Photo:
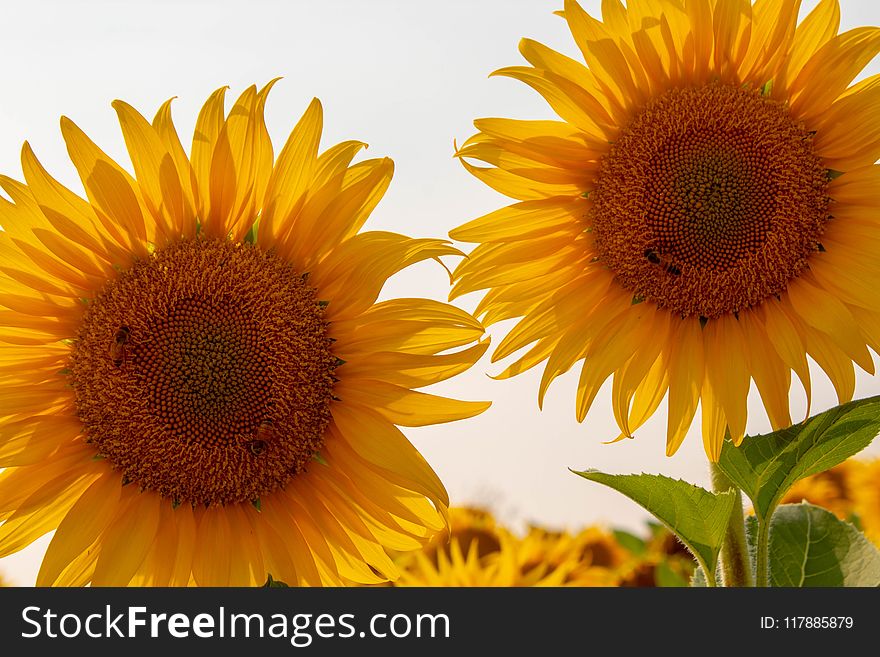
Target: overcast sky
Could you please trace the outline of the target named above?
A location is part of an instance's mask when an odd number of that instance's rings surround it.
[[[177,96],[172,110],[184,144],[188,144],[199,107],[215,88],[229,84],[232,99],[248,86],[283,76],[270,95],[266,118],[277,150],[313,95],[321,98],[325,111],[324,147],[348,138],[370,143],[366,157],[390,156],[397,163],[394,181],[366,228],[445,238],[449,229],[509,202],[469,175],[452,157],[454,140],[462,141],[473,133],[472,120],[479,117],[553,118],[544,101],[524,85],[510,79],[486,77],[496,68],[523,63],[516,46],[520,37],[529,36],[575,57],[576,50],[563,20],[553,15],[562,0],[333,1],[153,2],[3,2],[4,35],[0,42],[3,93],[0,102],[0,172],[20,179],[19,149],[27,138],[46,168],[68,186],[81,190],[59,133],[59,115],[68,115],[109,154],[129,166],[111,100],[123,98],[149,118],[168,97]],[[708,486],[707,467],[698,430],[694,429],[675,458],[665,458],[665,406],[631,441],[602,445],[617,434],[609,403],[610,384],[603,389],[585,423],[575,422],[574,400],[577,372],[561,377],[551,388],[541,413],[536,400],[540,369],[504,382],[487,377],[504,369],[485,360],[467,374],[440,385],[437,391],[464,398],[493,400],[493,408],[474,420],[406,431],[447,485],[453,504],[484,504],[518,527],[529,521],[570,530],[595,522],[639,531],[647,514],[627,499],[568,473],[567,468],[593,467],[612,472],[659,472]],[[449,278],[438,265],[424,264],[389,282],[385,296],[424,296],[445,300]],[[26,551],[0,560],[0,572],[13,582],[32,585],[48,536]],[[880,4],[864,0],[841,0],[843,28],[880,22]],[[835,404],[833,389],[821,373],[814,380],[814,412]],[[770,429],[754,393],[748,422],[751,434]],[[880,394],[880,379],[859,375],[856,397]],[[804,407],[803,393],[796,384],[793,390],[795,417]],[[496,343],[512,325],[506,322],[491,329]],[[458,303],[471,310],[477,301],[473,294]],[[596,16],[598,0],[583,3]],[[867,73],[880,71],[875,61]],[[880,443],[868,453],[880,454]]]

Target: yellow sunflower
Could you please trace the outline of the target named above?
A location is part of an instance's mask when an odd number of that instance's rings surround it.
[[[417,550],[444,527],[448,499],[442,483],[396,425],[419,426],[474,416],[489,404],[451,400],[413,390],[450,377],[470,367],[487,348],[481,324],[462,310],[429,299],[376,300],[387,278],[413,263],[459,253],[446,242],[382,232],[358,232],[390,183],[393,166],[388,158],[351,162],[365,144],[349,140],[319,152],[323,109],[313,100],[276,159],[263,119],[269,86],[247,88],[226,115],[223,88],[212,94],[200,112],[189,157],[178,139],[167,101],[150,123],[125,102],[114,102],[135,176],[107,156],[70,119],[61,119],[62,134],[88,200],[65,188],[46,172],[26,142],[21,155],[25,184],[0,176],[10,200],[0,200],[0,391],[0,558],[55,530],[37,579],[37,585],[254,585],[273,578],[300,585],[376,583],[399,574],[385,550]]]
[[[481,556],[478,542],[463,543],[454,538],[445,546],[439,549],[413,553],[404,563],[399,564],[401,568],[401,577],[393,582],[396,587],[510,587],[516,585],[517,575],[515,560],[512,556],[515,546],[515,538],[507,533],[494,552]]]
[[[618,586],[622,569],[633,557],[620,546],[611,533],[599,527],[588,527],[577,533],[550,531],[540,527],[530,527],[519,547],[519,568],[524,582],[535,582],[545,580],[549,577],[560,581],[554,585],[575,586]]]
[[[568,553],[563,559],[552,561],[544,559],[544,553],[536,550],[533,544],[526,544],[505,529],[499,528],[495,531],[498,541],[490,552],[481,552],[481,547],[486,547],[478,540],[466,541],[453,534],[448,543],[433,550],[412,553],[401,565],[401,576],[393,584],[399,587],[421,586],[438,587],[512,587],[535,586],[561,586],[569,583],[569,576],[578,564]]]
[[[873,374],[871,350],[880,350],[880,231],[877,224],[880,142],[880,76],[851,84],[880,49],[880,28],[862,27],[838,34],[838,1],[824,0],[798,25],[799,0],[661,0],[650,2],[603,1],[601,22],[570,0],[566,0],[563,15],[585,62],[576,61],[532,40],[522,40],[520,50],[531,66],[508,67],[495,73],[525,82],[541,94],[562,120],[535,121],[489,118],[474,122],[478,131],[457,152],[468,172],[518,202],[452,230],[452,238],[479,244],[457,270],[452,297],[487,289],[475,313],[488,323],[521,318],[492,354],[496,361],[530,346],[499,376],[510,377],[545,361],[539,402],[554,379],[582,360],[576,403],[577,419],[582,422],[604,381],[612,376],[612,406],[622,437],[631,436],[668,396],[667,454],[676,452],[700,405],[705,450],[716,461],[727,428],[737,443],[745,436],[750,379],[754,380],[774,429],[791,425],[789,394],[792,370],[803,385],[809,407],[811,384],[807,355],[814,359],[832,381],[841,402],[852,399],[855,381],[853,363]]]
[[[530,527],[525,536],[520,537],[498,523],[488,510],[470,507],[452,507],[450,511],[448,533],[438,536],[426,549],[398,556],[397,564],[403,573],[394,586],[509,587],[554,586],[615,586],[620,578],[617,570],[630,556],[614,540],[612,534],[597,528],[588,528],[576,534],[550,531],[540,527]]]

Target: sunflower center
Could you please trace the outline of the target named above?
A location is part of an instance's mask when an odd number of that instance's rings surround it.
[[[331,353],[322,307],[312,288],[281,259],[254,246],[221,240],[193,239],[158,250],[107,285],[89,304],[71,356],[70,370],[79,415],[88,441],[128,480],[176,501],[204,505],[253,501],[277,488],[305,469],[321,446],[330,415],[335,358]]]
[[[602,161],[589,212],[600,257],[634,296],[686,316],[716,317],[755,306],[771,295],[777,295],[806,268],[809,256],[821,247],[819,240],[829,216],[827,191],[828,174],[813,150],[811,134],[793,120],[785,106],[754,91],[713,83],[700,88],[674,89],[654,99],[623,131]]]

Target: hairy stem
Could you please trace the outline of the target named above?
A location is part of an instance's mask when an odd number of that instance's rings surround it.
[[[756,553],[756,573],[757,587],[768,587],[768,561],[769,539],[769,522],[762,519],[759,523],[758,527]]]
[[[727,527],[720,555],[720,565],[724,587],[753,587],[755,584],[748,553],[745,535],[745,520],[743,511],[742,494],[739,488],[733,484],[715,463],[710,463],[712,485],[715,492],[720,493],[733,489],[736,497],[733,511]]]

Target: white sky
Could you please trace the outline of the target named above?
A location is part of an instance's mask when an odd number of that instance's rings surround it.
[[[213,89],[228,84],[233,98],[247,86],[282,75],[267,104],[267,122],[277,150],[313,95],[321,98],[325,109],[324,147],[350,137],[370,143],[366,157],[391,156],[396,162],[395,180],[366,227],[420,236],[445,237],[449,229],[509,202],[467,174],[452,157],[454,140],[462,141],[473,133],[472,120],[480,117],[553,118],[544,101],[524,85],[509,79],[486,77],[496,68],[524,63],[517,51],[518,40],[526,35],[568,54],[579,56],[563,21],[552,14],[562,0],[448,0],[441,2],[390,0],[259,1],[119,2],[2,2],[5,31],[0,43],[4,91],[0,106],[0,172],[20,179],[19,149],[27,138],[46,168],[68,186],[81,189],[60,137],[58,116],[67,114],[109,154],[128,166],[111,100],[124,99],[150,118],[163,100],[176,95],[173,111],[184,144],[188,143],[199,108]],[[708,486],[707,468],[696,420],[691,434],[675,458],[664,457],[665,408],[637,434],[637,440],[603,446],[602,441],[618,435],[609,404],[610,383],[600,394],[584,424],[574,421],[575,371],[552,386],[541,413],[536,400],[540,368],[505,382],[486,377],[504,369],[486,359],[465,375],[437,387],[437,391],[464,398],[493,400],[493,407],[477,419],[406,432],[446,483],[453,504],[477,503],[491,506],[503,519],[518,526],[528,521],[573,529],[596,522],[640,531],[647,514],[625,498],[566,471],[593,467],[612,472],[659,472]],[[447,297],[449,280],[439,266],[424,263],[389,282],[385,296]],[[48,535],[25,551],[0,560],[0,572],[14,583],[32,585]],[[843,28],[880,23],[880,4],[865,0],[841,0]],[[813,384],[815,413],[837,403],[832,388],[820,371]],[[754,393],[748,422],[751,434],[770,429]],[[880,377],[858,376],[857,398],[880,394]],[[805,408],[801,389],[793,386],[795,416]],[[512,324],[493,326],[496,344]],[[458,303],[471,310],[477,299],[472,294]],[[599,0],[589,0],[584,7],[597,16]],[[880,441],[866,453],[880,454]],[[876,60],[866,73],[880,71]]]

